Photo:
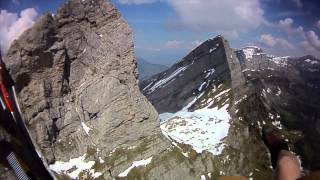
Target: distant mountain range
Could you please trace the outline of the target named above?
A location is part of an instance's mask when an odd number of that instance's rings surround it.
[[[162,133],[172,141],[173,145],[178,146],[187,157],[193,152],[184,148],[183,144],[191,145],[192,149],[199,153],[206,151],[211,153],[215,157],[221,157],[221,162],[215,161],[213,170],[209,164],[205,170],[216,172],[210,175],[217,178],[223,174],[240,174],[255,179],[272,179],[272,173],[268,154],[261,137],[261,129],[266,128],[274,128],[279,130],[291,145],[291,149],[300,155],[303,167],[307,170],[320,169],[320,139],[315,137],[320,137],[320,61],[312,56],[305,56],[300,58],[284,57],[278,57],[267,54],[259,47],[251,46],[236,50],[230,48],[228,43],[223,37],[219,36],[205,42],[191,52],[183,59],[165,71],[156,75],[140,84],[140,89],[156,108],[160,115]]]
[[[147,79],[154,75],[163,71],[167,69],[168,67],[164,65],[158,64],[154,64],[147,61],[141,58],[137,58],[138,68],[139,76],[139,80],[142,81]]]

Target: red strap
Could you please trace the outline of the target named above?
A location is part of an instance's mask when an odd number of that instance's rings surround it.
[[[2,83],[0,82],[1,93],[2,93],[4,100],[6,106],[10,112],[13,112],[13,108],[11,106],[9,98],[8,100],[9,97],[7,91],[4,87]]]

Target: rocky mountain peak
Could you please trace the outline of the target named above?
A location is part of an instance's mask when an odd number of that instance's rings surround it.
[[[250,163],[242,161],[242,155],[252,159],[253,152],[262,147],[262,143],[258,143],[256,147],[249,149],[242,143],[255,142],[255,136],[251,137],[248,128],[238,119],[243,119],[235,114],[238,112],[236,104],[242,101],[249,88],[245,87],[246,81],[239,61],[234,51],[229,45],[228,41],[219,36],[208,40],[196,48],[180,61],[167,70],[142,83],[141,89],[160,114],[162,132],[170,139],[177,142],[190,145],[197,153],[209,152],[211,158],[213,158],[215,169],[219,169],[220,173],[215,173],[213,169],[205,163],[204,164],[212,174],[213,177],[219,177],[221,173],[226,174],[250,174],[250,169],[255,167],[254,163]],[[267,161],[267,154],[260,154],[259,161]],[[191,152],[187,149],[183,149],[187,157]],[[216,158],[224,159],[220,162]],[[238,151],[236,156],[234,150]],[[265,172],[270,173],[267,169]]]
[[[153,104],[157,109],[159,113],[164,112],[173,112],[182,108],[192,99],[190,98],[199,94],[209,87],[218,86],[223,81],[231,81],[230,72],[227,60],[226,52],[230,51],[227,43],[221,35],[217,37],[206,41],[192,51],[185,57],[169,69],[154,76],[148,80],[143,82],[141,85],[143,93],[150,95],[149,98],[152,102],[158,102]]]
[[[262,128],[276,128],[291,144],[294,151],[301,156],[302,166],[307,170],[319,168],[317,151],[319,151],[318,141],[312,138],[319,136],[319,118],[320,107],[318,101],[320,97],[314,93],[319,92],[319,77],[315,74],[320,71],[319,60],[310,56],[298,58],[273,56],[266,53],[260,48],[255,46],[245,47],[239,50],[230,49],[228,42],[220,37],[206,41],[169,69],[142,83],[141,90],[153,104],[160,114],[162,132],[171,140],[190,145],[198,153],[209,151],[213,158],[224,157],[221,163],[215,162],[214,166],[220,170],[220,174],[239,174],[258,179],[269,179],[273,176],[269,168],[265,165],[270,163],[266,148],[263,144],[261,136]],[[311,104],[307,101],[308,97],[314,99]],[[312,129],[311,125],[318,128]],[[217,177],[220,175],[212,173]]]
[[[133,49],[132,32],[130,28],[110,1],[100,0],[93,1],[85,0],[69,0],[61,7],[54,16],[47,14],[40,18],[33,27],[22,34],[18,40],[14,41],[4,60],[16,83],[21,109],[27,126],[36,144],[54,172],[68,174],[71,178],[76,178],[82,170],[87,170],[90,176],[103,175],[105,179],[115,176],[133,161],[124,161],[115,167],[114,162],[105,162],[108,154],[117,148],[124,147],[136,146],[160,132],[158,114],[144,96],[140,93],[137,83],[137,72]],[[88,169],[79,169],[74,172],[62,168],[70,166],[60,166],[57,162],[68,164],[72,162],[70,158],[80,160],[84,163],[92,162],[102,168],[89,171]],[[144,158],[150,151],[140,151],[138,157],[131,153],[131,157]],[[165,149],[165,141],[158,140],[163,145]],[[98,174],[94,173],[99,170]]]

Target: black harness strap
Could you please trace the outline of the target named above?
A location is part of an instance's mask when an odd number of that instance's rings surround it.
[[[8,161],[11,167],[17,168],[12,170],[19,172],[22,178],[24,177],[19,168],[14,162],[18,162],[17,157],[23,161],[30,171],[28,172],[31,173],[28,178],[32,177],[31,179],[41,179],[50,180],[54,178],[53,174],[49,171],[45,162],[41,158],[38,153],[30,135],[26,126],[22,118],[21,114],[16,97],[14,82],[11,77],[5,65],[2,60],[0,52],[0,102],[1,100],[0,106],[2,107],[0,111],[1,115],[1,121],[0,125],[5,126],[4,129],[10,130],[8,133],[18,142],[10,142],[13,148],[14,154],[9,153],[7,157],[9,158]]]

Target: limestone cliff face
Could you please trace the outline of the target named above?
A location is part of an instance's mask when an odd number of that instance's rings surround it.
[[[99,151],[102,155],[125,143],[129,145],[159,132],[158,114],[152,106],[140,92],[137,85],[137,75],[133,49],[132,32],[128,25],[110,2],[103,0],[88,1],[78,0],[71,0],[63,5],[54,17],[49,14],[44,16],[30,29],[23,33],[21,37],[13,43],[5,58],[5,62],[16,83],[22,112],[32,136],[49,163],[57,161],[67,161],[73,157],[79,157],[90,150]]]

